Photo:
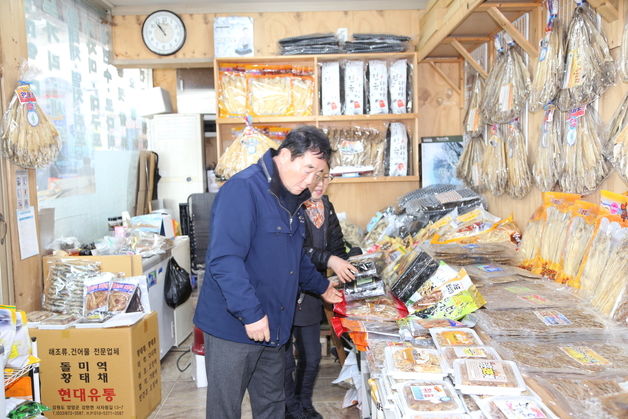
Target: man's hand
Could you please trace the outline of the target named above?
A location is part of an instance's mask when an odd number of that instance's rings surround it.
[[[332,304],[338,303],[342,301],[342,293],[334,288],[332,284],[330,282],[329,286],[326,291],[322,294],[321,295],[322,299],[326,302]]]
[[[328,261],[328,267],[332,269],[340,280],[344,283],[353,281],[355,278],[355,274],[358,270],[352,264],[345,260],[339,257],[335,256],[331,256]]]
[[[259,342],[265,341],[266,342],[270,341],[270,332],[269,328],[268,317],[265,315],[262,319],[250,324],[245,324],[245,329],[248,337],[252,340]]]

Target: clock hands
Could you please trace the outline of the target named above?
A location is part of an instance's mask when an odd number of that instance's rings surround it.
[[[166,33],[163,28],[162,28],[160,24],[157,24],[157,26],[163,34],[165,37]]]

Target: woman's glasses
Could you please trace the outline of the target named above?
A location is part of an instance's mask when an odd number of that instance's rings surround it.
[[[331,182],[333,179],[334,178],[333,175],[327,174],[323,175],[319,174],[315,174],[314,181],[315,179],[315,183],[318,183],[322,181],[322,182],[327,183]]]

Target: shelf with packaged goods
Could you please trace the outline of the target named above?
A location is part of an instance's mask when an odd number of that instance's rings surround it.
[[[253,124],[262,124],[285,123],[297,123],[301,122],[306,123],[316,123],[316,117],[312,116],[264,116],[262,117],[252,117]],[[240,117],[236,117],[232,118],[217,118],[217,124],[228,125],[241,125],[245,123],[244,118]]]
[[[341,184],[364,183],[376,183],[399,182],[417,182],[421,181],[419,176],[387,176],[371,177],[366,176],[362,177],[334,177],[332,184]]]
[[[327,116],[321,115],[315,119],[319,122],[350,122],[373,121],[389,121],[408,120],[412,120],[417,117],[417,113],[403,113],[401,114],[371,114],[349,115],[345,115]]]

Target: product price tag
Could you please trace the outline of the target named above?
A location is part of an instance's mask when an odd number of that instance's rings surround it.
[[[495,405],[504,415],[507,419],[543,419],[547,417],[538,403],[529,399],[520,400],[522,399],[513,399],[511,400],[499,399],[492,401]]]
[[[488,356],[487,352],[483,348],[479,347],[455,347],[454,350],[456,357],[463,358],[487,358]]]
[[[569,325],[573,323],[565,316],[561,313],[555,310],[545,310],[543,311],[534,311],[534,314],[547,326],[558,326]]]
[[[499,361],[485,360],[467,360],[466,363],[468,376],[470,381],[479,381],[501,383],[507,382],[507,377],[505,373],[503,364]]]
[[[482,265],[478,266],[478,269],[488,273],[498,272],[502,272],[505,270],[504,269],[498,266],[488,264],[490,265]]]
[[[446,331],[440,332],[440,336],[443,341],[445,345],[460,346],[466,346],[475,344],[476,342],[473,335],[465,331],[450,330],[452,331]]]
[[[18,86],[15,90],[16,96],[17,94],[18,99],[22,104],[27,103],[36,103],[36,98],[30,87],[30,85],[26,84],[25,84]]]
[[[429,401],[435,404],[443,402],[447,402],[451,400],[451,399],[447,394],[442,386],[438,385],[422,386],[415,386],[411,386],[412,395],[416,401]]]
[[[595,365],[609,365],[610,362],[590,348],[585,346],[568,346],[566,347],[559,347],[563,352],[570,357],[581,364],[586,366]]]

